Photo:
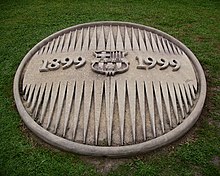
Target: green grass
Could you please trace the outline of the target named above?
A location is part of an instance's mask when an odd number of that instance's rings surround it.
[[[15,107],[12,90],[14,75],[19,64],[24,56],[33,46],[44,38],[53,33],[64,28],[78,24],[92,21],[113,20],[133,22],[157,28],[172,35],[188,46],[198,58],[204,68],[207,79],[208,87],[207,98],[203,113],[193,129],[181,140],[171,145],[159,150],[140,156],[133,157],[120,164],[113,170],[104,174],[113,175],[165,175],[169,176],[176,175],[211,175],[215,176],[220,175],[220,60],[220,0],[153,0],[149,1],[141,0],[131,0],[125,1],[116,0],[112,1],[108,0],[90,1],[39,1],[27,0],[25,1],[0,1],[0,7],[1,11],[0,16],[0,61],[1,65],[0,72],[0,134],[1,138],[0,145],[0,175],[97,175],[101,174],[97,168],[97,165],[85,161],[83,157],[58,151],[37,143],[26,131]]]

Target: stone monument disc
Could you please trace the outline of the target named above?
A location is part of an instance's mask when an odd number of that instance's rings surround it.
[[[123,156],[132,155],[149,151],[165,145],[174,141],[186,133],[196,122],[203,108],[206,94],[206,82],[203,70],[194,54],[183,44],[172,36],[153,28],[132,23],[107,21],[82,24],[65,29],[51,35],[33,47],[23,59],[16,73],[14,81],[14,95],[16,104],[21,117],[29,129],[46,142],[64,150],[86,155],[105,156]]]

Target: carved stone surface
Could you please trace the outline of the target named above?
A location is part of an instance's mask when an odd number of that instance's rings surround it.
[[[48,37],[35,46],[23,59],[17,71],[14,82],[14,95],[18,110],[25,124],[38,136],[47,142],[62,149],[73,152],[88,155],[111,156],[124,156],[149,151],[174,141],[185,133],[194,125],[200,114],[205,100],[206,90],[206,83],[203,71],[198,61],[191,51],[180,42],[171,36],[156,29],[136,24],[120,22],[95,22],[67,28]]]

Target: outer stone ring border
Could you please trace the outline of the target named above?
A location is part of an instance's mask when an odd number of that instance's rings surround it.
[[[133,155],[150,151],[163,146],[172,142],[176,140],[182,136],[195,124],[201,113],[205,101],[206,95],[206,81],[204,73],[202,68],[199,62],[193,53],[182,43],[173,37],[161,31],[154,28],[132,23],[112,21],[102,21],[100,22],[87,23],[67,28],[55,33],[46,38],[33,47],[27,54],[21,62],[19,66],[15,75],[14,81],[14,85],[13,89],[15,101],[18,111],[24,122],[31,131],[46,142],[54,146],[67,151],[85,155],[102,156],[122,157],[123,156]],[[151,32],[158,34],[168,39],[182,49],[190,59],[196,71],[199,84],[198,89],[199,93],[199,97],[197,103],[195,107],[189,116],[179,125],[175,128],[169,132],[161,136],[142,143],[130,145],[129,146],[109,147],[93,146],[76,143],[60,137],[53,134],[43,128],[34,121],[26,111],[21,100],[20,91],[19,89],[22,73],[25,66],[36,52],[52,38],[56,37],[72,30],[76,28],[87,27],[93,25],[109,25],[113,24],[137,26],[139,28],[146,29]]]

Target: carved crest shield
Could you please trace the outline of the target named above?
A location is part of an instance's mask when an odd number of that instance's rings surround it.
[[[129,63],[125,57],[127,54],[127,52],[119,51],[95,51],[94,54],[95,58],[96,57],[92,62],[92,70],[98,73],[104,74],[108,76],[113,76],[118,73],[122,73],[127,71],[129,68]]]

